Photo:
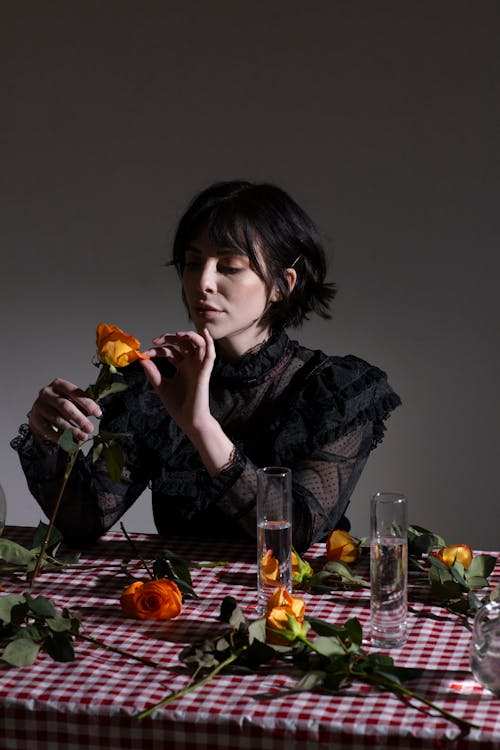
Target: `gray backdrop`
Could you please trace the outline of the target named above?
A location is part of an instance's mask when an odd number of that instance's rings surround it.
[[[384,442],[372,456],[351,501],[352,530],[361,535],[367,532],[369,496],[377,489],[402,490],[409,496],[411,521],[441,532],[450,543],[466,541],[478,547],[499,549],[497,460],[499,356],[498,351],[498,191],[495,144],[498,117],[494,69],[498,36],[499,2],[334,0],[320,2],[219,0],[15,2],[4,2],[0,13],[1,137],[2,364],[0,481],[6,491],[10,524],[36,524],[42,514],[28,493],[16,456],[8,445],[41,386],[59,374],[84,386],[93,381],[94,330],[99,321],[113,322],[148,343],[153,336],[186,324],[173,271],[163,268],[177,219],[192,195],[212,181],[237,177],[276,182],[290,192],[318,222],[330,252],[331,272],[340,289],[332,322],[312,321],[296,334],[304,343],[337,354],[355,353],[385,368],[405,404],[392,416]],[[125,522],[130,531],[153,530],[148,493],[131,510]]]

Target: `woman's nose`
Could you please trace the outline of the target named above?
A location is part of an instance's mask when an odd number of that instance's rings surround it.
[[[199,286],[202,291],[208,291],[212,292],[216,290],[216,267],[211,262],[205,262],[201,268],[199,279]]]

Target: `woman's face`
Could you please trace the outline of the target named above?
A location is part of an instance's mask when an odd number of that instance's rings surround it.
[[[269,302],[273,300],[274,292],[269,295],[265,283],[250,266],[249,258],[234,249],[215,246],[205,229],[190,245],[185,251],[185,263],[182,278],[183,290],[190,316],[198,331],[206,327],[213,338],[219,342],[219,347],[228,358],[237,358],[266,339],[268,333],[268,325],[262,322],[262,316]]]

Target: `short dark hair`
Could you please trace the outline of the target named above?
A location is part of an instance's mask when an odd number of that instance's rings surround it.
[[[331,318],[330,306],[336,293],[335,283],[325,282],[327,267],[325,254],[316,226],[299,205],[283,189],[271,184],[255,184],[245,181],[216,182],[196,196],[180,220],[174,239],[172,262],[181,277],[183,272],[186,249],[205,228],[216,246],[239,249],[249,257],[251,267],[265,282],[269,292],[275,285],[280,298],[269,306],[265,318],[272,328],[283,326],[298,327],[312,311],[324,318]],[[284,270],[293,266],[298,274],[294,289],[290,292]]]

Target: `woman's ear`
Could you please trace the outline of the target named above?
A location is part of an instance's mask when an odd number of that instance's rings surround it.
[[[290,293],[294,289],[297,279],[297,271],[291,267],[284,270],[284,275],[288,285]]]
[[[297,274],[294,268],[288,268],[283,270],[283,276],[288,286],[290,292],[292,291],[296,283],[297,279]],[[280,290],[279,290],[275,284],[270,296],[270,302],[276,302],[282,300],[283,296]]]

